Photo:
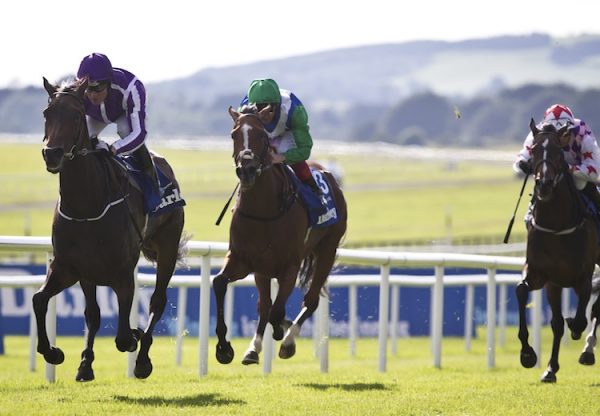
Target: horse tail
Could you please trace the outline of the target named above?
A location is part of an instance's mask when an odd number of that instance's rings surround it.
[[[183,231],[180,239],[178,249],[176,263],[176,268],[180,269],[185,268],[190,268],[186,261],[188,253],[188,249],[187,244],[193,237],[190,233]]]
[[[314,274],[315,254],[311,252],[306,257],[303,261],[299,273],[299,285],[302,290],[306,290],[310,285],[312,278]]]
[[[178,269],[189,268],[186,259],[188,252],[187,243],[192,239],[192,235],[184,231],[181,235],[178,247],[176,259],[176,263],[175,267]],[[146,259],[154,264],[157,262],[158,256],[157,251],[147,245],[143,244],[141,248],[142,253]]]
[[[596,274],[595,272],[595,274],[592,281],[592,293],[599,293],[600,291],[600,274]]]

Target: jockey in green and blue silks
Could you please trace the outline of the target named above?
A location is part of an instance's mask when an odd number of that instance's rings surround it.
[[[270,105],[271,109],[270,121],[264,126],[269,137],[271,146],[277,151],[272,154],[273,163],[287,163],[292,168],[299,179],[308,185],[318,194],[318,187],[311,174],[306,160],[310,157],[313,143],[309,130],[307,113],[301,101],[291,92],[280,88],[273,79],[255,79],[251,84],[246,95],[240,104],[240,110],[245,106],[256,106],[258,111]]]

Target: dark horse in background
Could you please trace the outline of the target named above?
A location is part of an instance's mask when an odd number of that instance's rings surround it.
[[[532,368],[537,362],[537,355],[528,342],[528,333],[526,319],[526,305],[530,291],[545,288],[546,296],[552,312],[551,325],[553,336],[552,351],[548,366],[541,378],[542,382],[556,382],[556,374],[559,370],[558,358],[561,338],[564,332],[564,321],[561,308],[561,296],[563,288],[573,288],[578,298],[578,303],[575,316],[566,320],[573,339],[579,339],[587,325],[586,310],[591,294],[594,268],[600,257],[597,229],[593,218],[586,210],[582,199],[565,160],[562,148],[567,145],[567,126],[557,131],[552,125],[547,125],[541,130],[536,127],[535,122],[531,119],[530,128],[534,136],[531,161],[535,178],[534,196],[535,200],[531,221],[528,225],[528,235],[525,267],[523,271],[524,279],[517,285],[516,292],[519,308],[519,331],[518,336],[521,342],[520,361],[525,368]],[[596,301],[591,318],[597,318],[600,311],[600,302]],[[582,354],[580,362],[588,364]]]
[[[241,188],[231,222],[229,248],[223,267],[213,282],[217,305],[217,322],[216,331],[218,338],[216,357],[220,363],[230,363],[235,355],[233,349],[226,338],[227,328],[224,319],[224,299],[228,284],[254,273],[256,285],[259,293],[258,306],[259,319],[255,335],[243,359],[242,364],[258,363],[266,324],[272,324],[274,340],[283,340],[278,357],[289,358],[295,354],[295,337],[299,335],[301,325],[317,309],[320,294],[335,260],[339,243],[346,231],[347,219],[347,208],[343,194],[330,172],[322,172],[327,178],[337,206],[339,222],[323,228],[309,228],[308,217],[298,195],[285,171],[285,165],[271,163],[269,139],[264,127],[264,118],[269,107],[257,113],[241,114],[229,108],[229,112],[234,122],[232,133],[233,145],[233,155]],[[307,290],[303,299],[303,307],[293,323],[286,320],[286,303],[296,284],[302,266],[300,285]],[[271,298],[271,278],[277,278],[279,288],[274,303]]]
[[[152,373],[152,365],[148,354],[152,341],[152,333],[163,312],[166,302],[166,290],[178,260],[182,260],[184,243],[181,238],[184,221],[183,207],[175,208],[164,215],[146,218],[141,191],[130,185],[126,174],[106,151],[94,150],[89,138],[83,99],[87,81],[59,87],[51,84],[44,78],[44,86],[49,96],[49,106],[44,110],[45,128],[43,155],[47,170],[52,173],[59,173],[60,193],[52,225],[53,256],[44,285],[32,298],[38,329],[38,350],[48,363],[56,365],[63,362],[65,354],[58,348],[50,345],[46,330],[45,318],[49,299],[77,282],[81,285],[86,300],[85,319],[88,330],[85,347],[76,377],[78,381],[93,380],[94,340],[100,325],[100,312],[96,297],[96,286],[110,286],[116,294],[119,306],[118,329],[115,341],[118,351],[135,352],[139,340],[140,346],[134,373],[137,378],[146,378]],[[150,302],[148,326],[144,331],[130,328],[129,319],[135,288],[134,273],[141,251],[150,260],[156,263],[157,273],[155,289]],[[163,158],[155,157],[155,163],[175,182],[174,173]]]

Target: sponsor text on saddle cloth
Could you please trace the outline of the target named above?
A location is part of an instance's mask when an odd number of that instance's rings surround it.
[[[322,194],[318,197],[309,186],[301,182],[294,173],[291,168],[287,167],[286,171],[288,175],[294,182],[299,192],[301,198],[306,208],[309,219],[309,227],[318,228],[329,226],[335,224],[339,220],[334,198],[332,196],[330,187],[325,176],[318,170],[311,169],[312,174]]]
[[[157,216],[168,212],[177,207],[186,205],[185,201],[182,197],[180,191],[159,168],[155,165],[160,191],[153,186],[151,178],[144,172],[136,158],[130,155],[125,156],[118,156],[114,159],[119,161],[127,171],[141,190],[144,196],[144,209],[145,213],[151,216]]]

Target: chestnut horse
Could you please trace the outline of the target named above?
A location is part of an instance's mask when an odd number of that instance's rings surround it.
[[[259,319],[255,335],[243,359],[242,364],[258,364],[266,324],[270,323],[273,328],[273,339],[282,341],[279,352],[280,358],[291,358],[295,353],[295,337],[299,335],[302,324],[317,308],[320,295],[335,261],[337,248],[346,231],[347,219],[347,208],[343,194],[333,176],[327,171],[321,173],[326,177],[337,206],[338,223],[322,228],[310,228],[305,210],[282,164],[272,164],[270,153],[270,142],[264,126],[267,107],[260,112],[243,114],[228,108],[234,124],[231,135],[233,142],[233,155],[241,190],[231,219],[229,248],[223,267],[212,282],[217,304],[217,322],[216,331],[218,338],[216,357],[219,362],[225,364],[233,360],[234,350],[226,338],[227,328],[224,319],[224,300],[228,283],[241,279],[253,272],[259,295],[258,304]],[[286,303],[295,286],[299,275],[301,287],[308,288],[304,296],[301,310],[293,323],[286,320]],[[271,300],[271,278],[277,279],[279,287],[275,301]]]
[[[44,110],[45,128],[43,155],[47,170],[52,173],[59,173],[59,197],[52,225],[53,256],[44,285],[33,297],[38,333],[37,351],[42,354],[48,363],[56,365],[63,362],[64,354],[59,348],[50,345],[46,330],[45,318],[49,299],[77,282],[81,285],[86,300],[85,319],[87,327],[86,344],[76,378],[77,382],[93,380],[94,340],[100,325],[100,312],[96,297],[96,286],[110,286],[116,294],[119,306],[118,329],[115,341],[118,351],[136,351],[139,340],[140,346],[134,372],[137,378],[146,378],[152,373],[152,364],[148,354],[152,341],[152,333],[163,312],[166,302],[166,290],[178,260],[183,258],[183,242],[181,238],[184,221],[184,212],[181,206],[159,216],[145,217],[141,192],[130,186],[126,174],[106,151],[94,149],[89,138],[83,99],[87,81],[59,87],[51,84],[44,78],[44,86],[49,96],[48,107]],[[134,271],[140,256],[140,249],[149,260],[156,262],[157,274],[155,289],[150,302],[148,327],[143,331],[130,328],[129,319],[135,288]],[[172,171],[164,159],[156,157],[155,161],[177,186]]]
[[[519,309],[519,329],[518,336],[521,343],[520,361],[525,368],[532,368],[537,362],[537,355],[528,342],[528,333],[526,319],[526,308],[529,292],[544,287],[552,313],[551,324],[553,335],[552,351],[548,366],[541,378],[541,382],[556,382],[556,374],[559,370],[558,358],[561,338],[564,332],[564,322],[561,305],[562,288],[573,288],[578,298],[578,302],[575,317],[566,319],[572,339],[579,339],[587,325],[586,310],[591,294],[594,268],[599,259],[598,238],[595,222],[586,211],[567,164],[564,159],[563,147],[567,145],[568,136],[567,125],[558,131],[551,125],[547,125],[541,130],[536,127],[535,122],[531,119],[530,128],[534,136],[531,159],[535,180],[534,195],[535,203],[532,214],[532,219],[528,227],[526,262],[523,272],[524,279],[517,285],[516,292]],[[595,306],[596,314],[599,306]]]

